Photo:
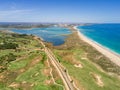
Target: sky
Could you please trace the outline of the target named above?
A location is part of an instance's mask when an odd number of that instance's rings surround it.
[[[79,23],[77,22],[88,23],[120,23],[120,0],[0,0],[0,22],[74,22]]]

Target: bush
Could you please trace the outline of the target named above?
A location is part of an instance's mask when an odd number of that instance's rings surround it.
[[[9,55],[5,55],[1,57],[0,58],[0,73],[7,69],[8,62],[9,63],[12,61],[16,60],[16,56],[12,53],[7,54]]]
[[[18,44],[14,43],[10,43],[4,42],[1,46],[0,44],[0,49],[16,49],[18,46]]]

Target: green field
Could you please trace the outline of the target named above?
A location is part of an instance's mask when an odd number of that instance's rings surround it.
[[[50,73],[49,69],[52,68],[46,64],[47,62],[47,57],[45,53],[42,49],[43,49],[43,47],[38,41],[34,39],[34,36],[30,35],[25,35],[6,33],[0,32],[0,90],[63,90],[63,87],[55,84],[51,81],[51,75],[50,77],[49,71]],[[55,78],[55,82],[62,85],[63,84],[61,81],[60,77],[59,76],[56,80]],[[54,74],[54,73],[55,72],[51,73]],[[50,80],[51,82],[49,83]]]
[[[81,90],[119,90],[120,88],[120,79],[117,78],[116,75],[110,75],[102,70],[101,68],[92,62],[88,59],[85,59],[84,56],[85,52],[83,50],[79,49],[74,49],[72,50],[54,50],[54,52],[57,57],[64,66],[65,66],[73,80],[77,82],[77,84]],[[95,79],[92,75],[93,74],[97,75],[101,77],[101,80],[103,84],[103,86],[98,85]],[[76,63],[80,63],[82,66],[82,68],[76,67],[73,65]]]
[[[77,32],[72,31],[74,32],[70,35],[68,37],[63,45],[57,46],[56,46],[52,48],[51,49],[59,60],[61,64],[65,67],[73,80],[77,86],[78,88],[79,86],[80,90],[120,90],[120,77],[119,79],[120,71],[120,67],[116,65],[111,61],[103,55],[100,53],[94,48],[88,44],[78,38]]]
[[[32,35],[16,34],[5,33],[1,32],[0,35],[0,90],[64,90],[63,87],[64,86],[62,81],[55,68],[49,61],[45,52],[44,51],[43,47]],[[113,63],[107,58],[97,51],[92,47],[79,39],[78,38],[75,32],[66,39],[66,41],[63,45],[59,46],[55,46],[53,47],[50,43],[46,43],[46,47],[47,45],[54,53],[59,60],[61,64],[65,67],[73,80],[76,86],[82,90],[119,90],[120,88],[120,81],[119,77],[120,73],[120,68]]]

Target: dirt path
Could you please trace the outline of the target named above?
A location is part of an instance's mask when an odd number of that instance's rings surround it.
[[[68,73],[64,72],[66,71],[62,69],[59,63],[58,61],[57,63],[57,59],[53,56],[53,54],[50,49],[46,47],[42,41],[40,41],[36,36],[34,39],[38,40],[40,44],[44,47],[44,50],[48,57],[49,57],[50,61],[56,69],[60,76],[63,81],[63,82],[65,86],[66,90],[76,90],[76,89],[68,76]]]

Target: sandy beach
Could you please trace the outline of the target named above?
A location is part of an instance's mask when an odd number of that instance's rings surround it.
[[[94,47],[94,48],[104,55],[108,58],[114,63],[119,66],[120,66],[120,55],[117,54],[113,52],[99,44],[88,38],[81,33],[77,28],[77,26],[72,27],[76,30],[80,39]]]

